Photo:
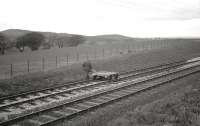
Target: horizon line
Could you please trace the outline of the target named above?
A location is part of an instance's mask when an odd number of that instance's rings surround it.
[[[17,29],[9,29],[1,30],[0,32],[3,32],[9,30],[20,30],[25,31],[36,32],[40,32],[44,33],[46,32],[58,34],[65,34],[76,35],[80,35],[90,37],[98,36],[111,35],[117,35],[126,37],[135,38],[139,38],[143,39],[141,38],[157,39],[200,39],[200,36],[170,36],[166,37],[158,36],[150,36],[152,37],[148,36],[142,36],[144,37],[138,36],[132,36],[121,34],[114,33],[106,34],[89,35],[79,34],[74,33],[62,32],[45,31],[30,30],[24,29],[19,29],[15,28]]]

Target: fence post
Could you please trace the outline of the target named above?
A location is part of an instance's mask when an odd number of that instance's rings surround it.
[[[88,51],[86,54],[87,62],[89,60]]]
[[[69,56],[67,54],[67,66],[69,63]]]
[[[29,74],[30,70],[30,62],[31,61],[27,60],[27,71]]]
[[[58,65],[58,57],[56,55],[56,69]]]
[[[44,72],[45,66],[45,60],[43,56],[42,61],[42,69]]]
[[[13,75],[13,64],[11,64],[10,67],[10,76],[12,79]]]
[[[94,51],[94,57],[96,60],[97,55],[96,48]]]
[[[103,55],[103,59],[104,57],[104,52],[105,54],[104,50],[105,52],[104,47],[102,51]]]

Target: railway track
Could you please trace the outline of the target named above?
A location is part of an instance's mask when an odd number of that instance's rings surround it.
[[[129,74],[121,78],[119,82],[113,82],[108,84],[107,82],[98,82],[90,83],[87,85],[79,85],[79,87],[72,88],[66,89],[65,89],[64,93],[63,91],[59,92],[59,91],[52,93],[51,91],[46,97],[45,95],[41,97],[41,94],[38,98],[38,99],[47,98],[52,98],[48,100],[54,100],[58,99],[62,97],[68,97],[71,92],[73,96],[74,94],[72,93],[80,93],[75,99],[71,98],[62,102],[52,105],[46,109],[38,110],[35,111],[27,114],[25,112],[24,114],[14,118],[6,120],[7,121],[0,122],[0,125],[8,125],[13,124],[19,121],[26,119],[30,117],[36,117],[42,113],[46,112],[49,113],[49,111],[54,111],[54,117],[50,115],[46,114],[41,114],[44,116],[42,116],[37,119],[29,119],[29,123],[31,123],[34,125],[47,125],[51,123],[64,119],[64,117],[68,118],[78,114],[90,109],[95,108],[104,104],[110,103],[114,99],[118,99],[124,97],[124,95],[116,95],[116,98],[115,98],[113,94],[113,98],[112,97],[111,101],[100,104],[95,102],[88,102],[92,105],[83,104],[81,105],[87,107],[84,109],[76,109],[75,105],[71,105],[77,102],[79,102],[84,101],[89,98],[89,99],[92,98],[117,91],[121,91],[120,90],[130,86],[136,85],[139,83],[145,82],[147,81],[151,81],[155,79],[164,77],[187,70],[193,69],[197,67],[196,65],[194,66],[189,66],[185,65],[188,64],[188,65],[197,63],[199,61],[193,61],[191,62],[177,62],[174,64],[162,65],[158,67],[155,67],[151,69],[146,68],[148,69],[138,72],[140,71],[134,72],[136,73]],[[67,115],[60,110],[56,111],[54,110],[66,105],[70,105],[71,111],[69,108],[68,112],[72,111],[71,115]],[[136,79],[132,77],[137,75],[141,75],[145,76],[137,79]],[[37,99],[33,99],[29,99],[29,101],[23,101],[25,102],[29,102],[30,104]],[[59,117],[55,116],[57,112],[57,115],[62,115],[62,119]],[[133,91],[129,90],[131,91],[124,91],[127,93],[133,93]],[[26,125],[26,121],[24,122],[22,121],[21,125]],[[147,76],[143,74],[146,74],[151,72],[152,74]],[[5,105],[6,106],[2,106],[2,108],[9,107]],[[17,104],[15,103],[14,105],[18,105],[19,103],[18,101]],[[191,74],[191,72],[186,74],[188,75]],[[44,102],[48,102],[44,99],[43,99]],[[192,73],[196,72],[198,71],[192,71]],[[180,75],[183,76],[187,76],[185,75]],[[21,105],[22,109],[24,108]],[[178,77],[175,78],[179,78],[179,75]],[[11,104],[8,105],[12,106]],[[42,121],[40,120],[45,119]]]
[[[68,88],[80,85],[80,84],[83,85],[87,83],[87,81],[86,81],[82,79],[80,80],[67,82],[59,84],[54,84],[59,86],[54,86],[46,88],[39,90],[30,91],[21,93],[14,95],[2,97],[0,97],[0,104],[5,100],[9,99],[13,99],[13,100],[17,98],[18,97],[26,97],[28,95],[33,94],[37,94],[39,92],[52,91],[58,89],[58,90],[63,88],[64,87]],[[187,60],[184,59],[182,60],[173,62],[165,64],[161,64],[156,66],[147,67],[142,69],[137,69],[137,70],[121,72],[120,75],[120,76],[122,75],[131,74],[135,73],[135,75],[141,75],[143,73],[147,73],[148,71],[150,72],[154,70],[155,69],[161,69],[163,67],[167,67],[172,65],[176,66],[174,65],[180,65],[185,64],[183,63]],[[193,62],[192,60],[191,62]]]
[[[23,108],[23,105],[25,103],[31,103],[35,101],[43,98],[44,99],[48,97],[52,97],[56,95],[59,95],[77,90],[84,88],[90,88],[98,85],[102,85],[105,86],[106,81],[97,82],[93,82],[89,83],[84,81],[78,81],[71,83],[68,85],[60,86],[56,88],[48,88],[44,90],[44,89],[39,91],[23,93],[18,95],[14,96],[5,97],[0,99],[0,110],[4,110],[5,112],[6,108],[9,110],[9,107],[16,106],[19,108]],[[138,77],[147,74],[151,72],[152,73],[158,72],[161,70],[168,69],[170,68],[179,66],[183,64],[184,63],[179,61],[172,64],[162,65],[157,66],[155,67],[147,68],[142,70],[138,70],[121,74],[121,80],[132,77]],[[22,106],[18,106],[21,104]],[[64,94],[63,96],[65,96]]]

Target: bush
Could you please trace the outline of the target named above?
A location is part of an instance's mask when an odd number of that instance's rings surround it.
[[[3,56],[5,54],[6,44],[6,38],[3,33],[0,33],[0,52]]]
[[[83,36],[79,35],[72,35],[72,38],[71,36],[69,42],[70,46],[76,46],[85,42],[86,40],[87,39]]]
[[[16,47],[21,51],[19,52],[23,52],[24,51],[24,47],[27,46],[33,51],[36,50],[38,50],[44,40],[44,36],[42,34],[35,32],[30,32],[32,33],[28,33],[22,36],[21,36],[18,38],[17,39]]]

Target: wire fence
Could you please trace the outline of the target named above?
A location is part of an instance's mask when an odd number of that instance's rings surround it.
[[[130,44],[126,46],[122,47],[123,46],[116,47],[112,46],[108,48],[107,47],[99,48],[95,48],[93,47],[82,50],[81,51],[81,47],[79,48],[74,47],[75,51],[71,53],[67,53],[64,55],[62,54],[50,57],[44,56],[39,58],[41,59],[37,60],[27,59],[25,61],[21,62],[12,63],[4,65],[0,65],[0,79],[6,79],[14,77],[14,76],[23,75],[36,72],[43,71],[41,72],[46,71],[54,69],[65,66],[68,66],[75,63],[80,63],[87,60],[96,60],[105,59],[117,56],[121,56],[129,54],[133,54],[138,53],[142,51],[146,51],[154,49],[164,48],[168,47],[168,43],[154,44],[148,43],[150,44],[144,44],[139,46],[131,45]]]

